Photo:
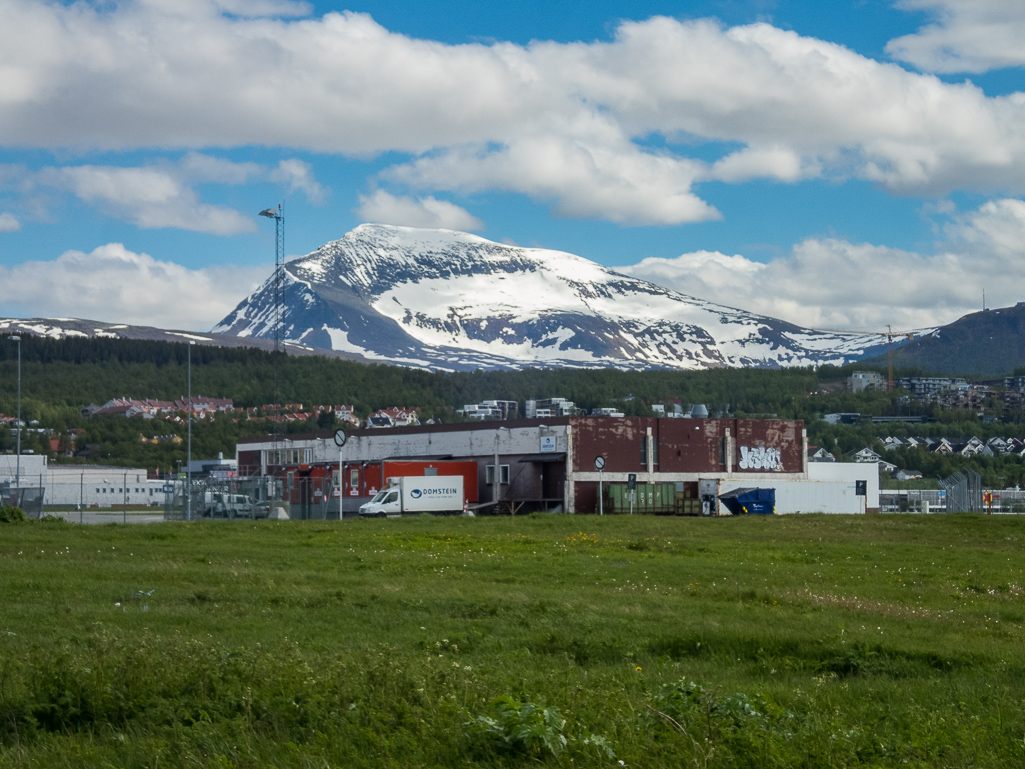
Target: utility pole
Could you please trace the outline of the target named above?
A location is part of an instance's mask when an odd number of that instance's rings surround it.
[[[494,510],[496,515],[499,510],[499,503],[501,496],[501,482],[499,440],[501,431],[509,432],[509,428],[501,426],[496,429],[495,436],[495,442],[494,471],[493,480],[494,484],[493,488]]]
[[[18,347],[17,360],[17,416],[16,463],[16,473],[15,486],[17,497],[16,505],[20,506],[21,502],[20,487],[20,467],[21,445],[21,339],[20,335],[15,335],[10,338],[16,342]]]
[[[188,391],[187,412],[187,456],[186,479],[186,492],[187,520],[191,522],[192,518],[191,473],[191,449],[192,433],[191,429],[192,417],[191,362],[191,349],[194,344],[194,341],[189,341],[188,349],[187,382]]]

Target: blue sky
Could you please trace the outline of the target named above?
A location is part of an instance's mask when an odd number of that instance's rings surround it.
[[[281,0],[84,0],[78,3],[0,0],[0,241],[0,316],[80,318],[207,330],[268,275],[274,252],[273,225],[255,212],[283,202],[288,256],[304,255],[365,221],[471,230],[493,240],[569,251],[695,296],[821,328],[920,328],[950,321],[983,305],[1006,306],[1025,298],[1025,185],[1024,4],[995,0],[871,0],[831,2],[752,0],[455,3],[438,1],[337,3]]]

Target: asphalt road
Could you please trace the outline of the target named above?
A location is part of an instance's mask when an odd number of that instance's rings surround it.
[[[61,517],[71,523],[94,524],[117,523],[127,523],[132,524],[162,522],[164,517],[162,508],[156,508],[151,511],[128,511],[126,515],[124,511],[98,510],[91,509],[80,511],[43,512],[44,514]]]

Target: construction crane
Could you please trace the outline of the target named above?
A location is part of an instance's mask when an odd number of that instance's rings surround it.
[[[825,332],[863,336],[882,336],[887,338],[888,375],[887,386],[887,391],[892,391],[894,387],[893,362],[893,355],[892,342],[894,338],[904,337],[909,340],[914,339],[914,332],[894,332],[891,325],[887,325],[887,332],[882,332],[827,329],[819,329]]]

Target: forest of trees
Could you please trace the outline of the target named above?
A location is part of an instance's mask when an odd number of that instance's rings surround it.
[[[871,391],[854,395],[843,388],[854,368],[720,369],[697,371],[643,371],[540,369],[518,371],[436,372],[310,356],[276,354],[248,348],[228,348],[194,345],[191,349],[192,394],[233,399],[237,409],[270,403],[353,404],[361,417],[386,406],[418,407],[423,418],[457,421],[456,408],[488,399],[567,398],[585,410],[613,405],[629,415],[651,415],[651,404],[677,399],[685,405],[704,403],[711,414],[804,419],[811,443],[841,455],[876,443],[881,436],[1025,437],[1024,424],[983,424],[974,413],[940,411],[919,406],[910,413],[934,415],[935,424],[829,425],[820,419],[824,413],[842,412],[884,415],[909,414],[909,407],[897,401],[898,393]],[[184,457],[184,447],[166,441],[155,444],[141,441],[143,437],[183,435],[184,426],[163,419],[83,418],[80,409],[118,397],[173,399],[187,394],[189,344],[115,339],[52,339],[22,336],[22,415],[61,436],[79,430],[76,445],[93,447],[88,462],[168,468]],[[268,423],[236,421],[229,414],[193,426],[193,456],[233,455],[238,436],[268,431]],[[0,413],[14,414],[16,406],[16,344],[0,335]],[[986,475],[1025,482],[1021,458],[994,458],[973,464]],[[890,461],[936,477],[963,460],[911,455]],[[25,432],[22,446],[37,451],[50,451],[42,435]],[[323,423],[290,423],[282,429],[300,433],[334,426]],[[0,430],[0,452],[13,450],[13,439]]]

